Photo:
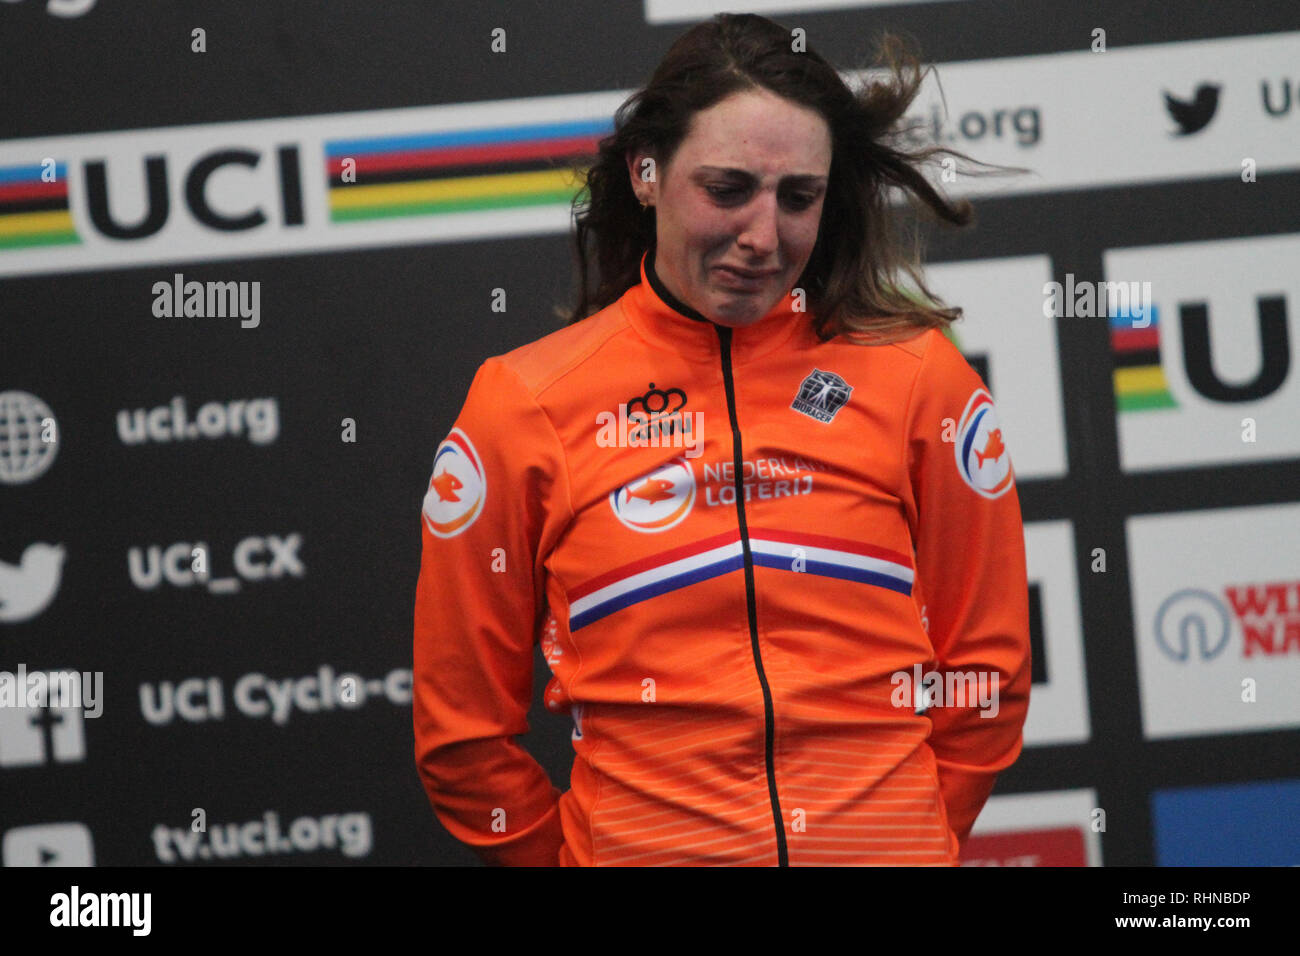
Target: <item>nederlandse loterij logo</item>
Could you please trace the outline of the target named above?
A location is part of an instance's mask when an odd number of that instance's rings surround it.
[[[641,532],[653,533],[667,530],[682,521],[692,508],[696,495],[696,483],[692,468],[684,458],[678,457],[655,470],[623,485],[611,494],[609,499],[611,507],[618,520],[631,529]]]
[[[486,493],[486,476],[480,457],[466,433],[458,428],[454,428],[436,451],[433,472],[423,503],[422,511],[426,526],[434,536],[449,538],[461,533],[470,526],[482,511]]]
[[[1014,482],[1009,455],[1003,441],[1003,437],[991,396],[985,389],[976,389],[968,401],[960,421],[954,446],[958,471],[965,482],[977,493],[987,498],[997,498],[1011,488]]]

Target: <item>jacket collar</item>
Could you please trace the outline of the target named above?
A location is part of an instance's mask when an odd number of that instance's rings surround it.
[[[714,322],[672,294],[654,270],[654,247],[643,253],[640,268],[641,281],[626,292],[621,301],[630,324],[647,341],[693,359],[719,362],[721,358],[721,341],[718,330],[730,328],[732,364],[738,365],[765,354],[789,342],[798,328],[811,327],[807,311],[796,310],[794,297],[790,291],[760,319],[744,327],[729,327]]]

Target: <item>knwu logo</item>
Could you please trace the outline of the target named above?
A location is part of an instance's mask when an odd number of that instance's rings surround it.
[[[595,440],[600,447],[686,447],[686,458],[697,458],[703,451],[703,412],[682,412],[688,400],[681,388],[658,389],[652,381],[646,393],[619,404],[617,415],[608,411],[599,412],[595,421],[599,428]]]
[[[281,537],[273,535],[246,537],[234,547],[232,563],[238,577],[213,578],[209,564],[211,551],[205,542],[179,542],[165,547],[157,545],[130,548],[127,556],[128,572],[133,585],[143,590],[154,590],[165,580],[171,585],[184,588],[203,583],[213,593],[232,593],[239,590],[243,581],[277,580],[286,577],[304,577],[305,569],[298,554],[302,535],[296,533]]]

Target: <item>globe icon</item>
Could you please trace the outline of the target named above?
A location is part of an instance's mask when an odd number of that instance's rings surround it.
[[[52,411],[40,398],[25,392],[12,390],[0,393],[0,483],[17,484],[33,480],[50,467],[56,455],[58,441],[42,441],[43,420],[54,418]]]

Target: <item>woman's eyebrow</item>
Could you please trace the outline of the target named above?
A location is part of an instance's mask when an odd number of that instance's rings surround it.
[[[697,168],[700,173],[722,173],[752,180],[757,178],[747,170],[731,167],[721,167],[705,165]],[[782,182],[790,182],[814,184],[825,184],[828,180],[828,176],[812,174],[793,174],[782,178]]]

